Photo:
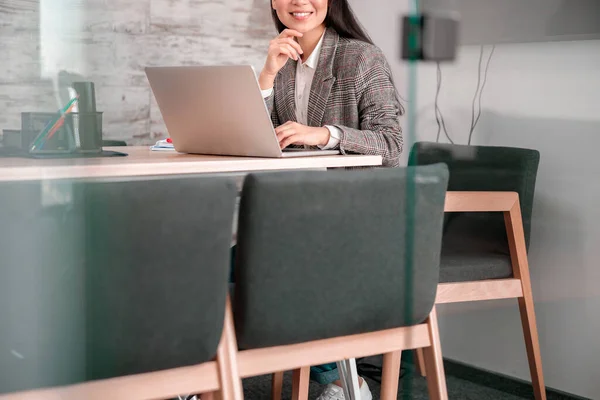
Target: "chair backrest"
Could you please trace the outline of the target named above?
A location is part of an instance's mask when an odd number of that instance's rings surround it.
[[[85,294],[83,282],[86,273],[82,262],[85,258],[84,220],[82,207],[75,205],[72,183],[63,181],[33,181],[29,182],[0,182],[0,347],[9,351],[0,351],[0,393],[68,383],[85,377]]]
[[[0,365],[18,369],[30,363],[29,379],[17,377],[20,382],[0,386],[0,392],[66,384],[195,364],[210,360],[215,354],[221,335],[228,284],[231,232],[236,190],[234,181],[223,178],[173,177],[175,178],[114,181],[66,182],[62,181],[0,183],[1,200],[0,255],[2,262],[0,293],[11,301],[0,303],[0,320],[13,322],[8,327],[3,322],[0,336],[23,358],[7,355]],[[29,305],[17,319],[14,314],[21,302]]]
[[[425,165],[437,163],[444,163],[448,165],[450,175],[448,190],[453,191],[513,191],[519,194],[520,203],[526,242],[528,247],[531,229],[531,220],[536,179],[540,156],[539,150],[506,147],[457,145],[426,142],[417,142],[412,148],[409,159],[409,165]],[[492,228],[505,237],[504,219],[501,213],[486,214],[478,213],[479,217],[488,219]]]
[[[252,174],[244,181],[238,226],[234,311],[238,343],[241,348],[256,348],[309,341],[416,324],[424,320],[433,306],[439,275],[439,261],[444,203],[447,181],[447,168],[442,165],[405,169],[378,169],[354,171],[297,172]]]

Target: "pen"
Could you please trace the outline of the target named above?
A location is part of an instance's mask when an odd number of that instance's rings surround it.
[[[30,149],[32,151],[38,148],[47,134],[53,129],[54,129],[57,124],[63,120],[65,113],[71,110],[74,103],[78,100],[78,96],[70,100],[65,107],[59,110],[60,115],[58,119],[49,121],[49,122],[46,126],[34,140],[34,142]]]
[[[71,112],[75,106],[74,102],[65,113],[59,119],[53,127],[49,132],[47,139],[48,140],[52,138],[55,132],[63,126],[65,117],[63,116]]]

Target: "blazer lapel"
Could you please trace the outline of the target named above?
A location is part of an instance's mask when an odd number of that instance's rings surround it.
[[[295,93],[295,89],[296,61],[289,59],[282,69],[279,71],[280,79],[276,79],[275,98],[276,102],[281,124],[290,121],[297,122],[296,116]]]
[[[308,110],[307,115],[307,121],[309,126],[321,126],[328,99],[333,85],[335,81],[332,71],[335,54],[339,40],[339,36],[335,30],[329,27],[326,31],[324,39],[312,84],[310,93]]]

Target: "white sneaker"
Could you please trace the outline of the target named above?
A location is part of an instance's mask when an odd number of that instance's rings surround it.
[[[316,400],[345,400],[344,394],[342,388],[334,384],[328,384],[325,389],[321,394]],[[367,383],[364,379],[360,389],[360,400],[372,400],[372,395]]]

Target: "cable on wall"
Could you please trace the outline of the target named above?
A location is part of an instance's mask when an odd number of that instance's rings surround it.
[[[474,129],[475,114],[475,110],[478,92],[479,92],[481,79],[481,69],[484,51],[484,46],[480,46],[480,51],[478,67],[478,74],[476,88],[473,98],[472,105],[471,122],[469,135],[469,139],[468,143],[470,143],[471,135]]]
[[[440,66],[438,61],[437,66],[437,79],[436,92],[434,104],[434,110],[437,126],[438,128],[436,138],[436,142],[439,142],[441,130],[441,123],[440,118],[438,112],[438,102],[441,85]]]
[[[487,60],[485,69],[484,74],[483,82],[480,88],[481,76],[481,69],[484,51],[484,46],[480,46],[480,54],[478,68],[478,77],[476,90],[473,98],[472,107],[472,111],[471,126],[469,134],[468,143],[470,146],[471,142],[473,133],[478,122],[481,116],[482,102],[482,94],[486,84],[488,72],[491,60],[495,50],[496,45],[493,45],[490,53]],[[475,117],[475,111],[476,101],[478,102],[478,106],[477,117]],[[478,101],[477,99],[478,93],[479,95]]]
[[[440,135],[442,128],[445,135],[451,144],[455,144],[451,138],[448,133],[443,115],[439,106],[439,94],[441,89],[442,79],[442,73],[441,69],[440,62],[437,62],[437,80],[436,93],[434,105],[434,108],[438,130],[436,137],[436,142],[439,142]]]

